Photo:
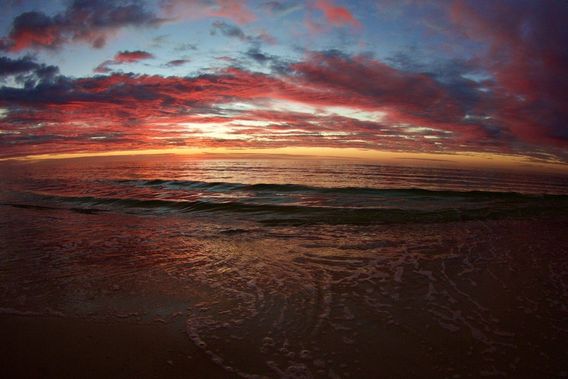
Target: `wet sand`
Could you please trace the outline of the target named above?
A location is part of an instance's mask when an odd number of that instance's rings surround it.
[[[568,329],[565,299],[568,238],[564,235],[566,217],[551,219],[528,219],[380,227],[351,241],[346,237],[338,244],[336,227],[331,241],[319,240],[315,249],[309,238],[288,240],[286,245],[260,241],[243,233],[226,233],[215,242],[216,249],[227,249],[227,257],[216,256],[207,264],[188,256],[178,256],[174,266],[162,266],[162,256],[154,256],[148,265],[136,266],[136,276],[130,274],[129,260],[85,266],[84,274],[69,282],[68,271],[38,281],[27,277],[25,286],[7,293],[21,293],[20,297],[4,298],[0,323],[0,364],[2,377],[17,378],[107,377],[120,378],[223,378],[238,377],[297,378],[476,378],[480,377],[559,378],[568,376],[568,355],[565,344]],[[449,233],[448,242],[427,246],[442,228]],[[72,224],[102,216],[73,214]],[[161,267],[160,276],[139,271],[144,267]],[[257,271],[261,252],[271,254]],[[87,263],[65,263],[73,272]],[[44,261],[39,261],[37,276],[47,269]],[[101,275],[100,283],[84,275]],[[404,249],[398,252],[393,245],[397,240]],[[139,228],[152,220],[138,219]],[[135,277],[140,282],[127,283]]]
[[[0,315],[0,376],[4,378],[173,378],[226,378],[232,376],[210,361],[195,345],[191,344],[184,330],[183,325],[177,324],[119,322],[99,321],[74,318]]]

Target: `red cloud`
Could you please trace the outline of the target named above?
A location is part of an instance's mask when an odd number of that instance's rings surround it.
[[[154,58],[153,54],[143,51],[138,50],[136,51],[121,51],[116,54],[112,60],[107,60],[97,66],[94,70],[94,72],[99,73],[107,73],[112,72],[112,66],[131,63],[135,63],[140,61]]]
[[[60,29],[57,25],[52,25],[48,22],[42,25],[43,21],[37,20],[41,18],[40,14],[36,12],[30,12],[20,16],[16,19],[15,24],[9,36],[3,39],[4,44],[10,51],[17,52],[25,49],[29,47],[49,47],[56,46],[62,43],[63,37]],[[29,21],[30,25],[26,25]]]
[[[313,53],[289,68],[288,73],[277,76],[251,72],[235,68],[196,77],[172,77],[120,74],[90,78],[54,80],[29,89],[1,89],[0,107],[10,110],[0,121],[0,144],[3,156],[44,152],[115,150],[180,146],[246,146],[250,147],[285,146],[348,146],[387,150],[438,151],[487,151],[537,155],[539,147],[523,144],[506,134],[497,139],[484,123],[466,119],[464,106],[450,94],[448,89],[428,75],[399,71],[377,60],[363,56],[351,57],[337,53]],[[361,112],[384,112],[380,119],[360,119],[328,110],[333,106],[338,106]],[[508,105],[512,99],[492,97],[478,104],[480,111],[489,112],[493,100]],[[505,107],[498,116],[509,123],[518,122],[521,118]],[[222,130],[222,137],[203,131]],[[231,105],[236,103],[250,104],[244,109]]]
[[[431,141],[419,136],[412,138],[392,120],[385,124],[374,122],[364,122],[342,117],[287,111],[252,111],[235,113],[231,111],[224,117],[206,117],[193,113],[192,109],[213,109],[219,104],[229,104],[236,101],[263,102],[278,99],[300,102],[318,107],[330,105],[349,105],[357,108],[373,110],[386,106],[403,105],[402,101],[372,99],[373,95],[368,87],[359,92],[341,78],[330,83],[318,81],[315,77],[315,62],[323,57],[312,56],[312,60],[297,65],[295,76],[280,79],[261,74],[232,69],[218,75],[193,78],[124,75],[116,74],[104,77],[78,79],[74,81],[72,92],[63,92],[62,98],[43,99],[47,103],[34,105],[25,112],[25,98],[20,101],[21,110],[10,114],[4,121],[6,125],[1,127],[17,131],[19,127],[27,128],[27,140],[16,134],[4,138],[9,141],[5,154],[45,151],[61,151],[58,146],[67,149],[71,145],[78,150],[157,148],[190,144],[202,146],[287,146],[291,145],[367,147],[389,149],[402,149],[412,147],[416,150],[436,148]],[[198,129],[179,126],[185,123],[218,125],[233,121],[235,122],[232,133],[236,136],[248,136],[245,140],[239,139],[222,141],[201,135]],[[337,70],[348,69],[350,64],[345,57],[327,63],[338,64]],[[368,62],[363,74],[384,69],[377,63]],[[248,126],[245,121],[268,123],[262,128]],[[395,81],[390,84],[393,90],[404,90],[405,86]],[[393,112],[390,117],[410,118],[407,114],[398,115]],[[55,94],[62,92],[54,87],[49,90]],[[42,125],[30,131],[28,125]],[[468,138],[455,140],[462,144]],[[447,143],[444,148],[457,144]]]
[[[162,0],[160,3],[162,11],[173,19],[179,19],[211,17],[222,17],[233,21],[240,24],[250,23],[256,19],[256,15],[246,6],[246,2],[239,0]]]
[[[296,100],[313,104],[345,106],[369,110],[381,110],[387,112],[392,122],[407,123],[455,132],[459,135],[469,136],[471,138],[483,138],[487,136],[482,126],[463,122],[464,111],[443,86],[427,75],[404,72],[393,68],[379,61],[363,56],[351,58],[342,55],[317,53],[309,55],[308,59],[292,66],[304,90],[300,93],[294,93]]]
[[[491,88],[494,95],[492,104],[487,104],[495,110],[495,121],[523,140],[534,143],[564,146],[568,145],[568,132],[565,125],[568,118],[568,91],[568,78],[565,71],[568,66],[568,57],[565,46],[568,40],[568,30],[565,26],[568,18],[568,9],[565,3],[551,0],[543,0],[539,2],[477,2],[462,0],[453,1],[448,14],[455,27],[468,38],[489,46],[488,52],[480,57],[479,61],[486,70],[494,76],[495,82]]]
[[[36,11],[22,13],[14,19],[8,36],[0,39],[0,49],[14,51],[19,51],[31,48],[42,48],[53,49],[58,48],[67,43],[76,42],[85,42],[97,48],[103,47],[108,37],[113,35],[120,29],[126,27],[143,27],[160,25],[164,21],[145,9],[140,2],[134,1],[115,2],[108,0],[91,0],[89,1],[74,1],[63,11],[52,16]]]
[[[242,24],[245,23],[249,23],[255,20],[256,16],[247,8],[243,1],[237,0],[216,0],[218,8],[210,13],[214,16],[216,16],[228,18]]]
[[[314,7],[322,12],[323,12],[325,19],[331,24],[335,26],[342,26],[349,25],[357,28],[361,27],[361,24],[353,15],[347,8],[340,6],[335,6],[331,0],[316,0]]]
[[[114,61],[118,63],[131,63],[154,58],[153,54],[143,51],[138,50],[136,51],[122,51],[118,53],[114,56]]]

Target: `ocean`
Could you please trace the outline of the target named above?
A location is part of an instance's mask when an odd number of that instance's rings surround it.
[[[318,159],[234,159],[157,156],[40,161],[0,164],[0,314],[5,315],[180,326],[196,353],[187,359],[211,361],[229,377],[338,378],[413,377],[568,377],[568,303],[568,175],[383,165],[360,160]]]

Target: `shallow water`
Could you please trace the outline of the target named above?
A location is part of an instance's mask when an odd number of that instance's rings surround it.
[[[0,201],[0,312],[4,313],[127,320],[137,322],[184,323],[190,342],[229,373],[246,377],[322,378],[427,377],[556,377],[568,374],[568,356],[564,342],[568,336],[568,253],[566,178],[364,165],[334,161],[201,160],[160,158],[156,161],[115,160],[73,161],[3,166]]]

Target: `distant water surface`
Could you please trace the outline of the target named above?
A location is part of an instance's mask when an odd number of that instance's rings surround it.
[[[47,162],[0,165],[0,309],[1,313],[152,322],[183,323],[189,340],[208,358],[236,376],[361,378],[425,376],[434,377],[553,377],[568,375],[568,354],[564,346],[568,335],[568,232],[568,178],[564,176],[391,166],[333,160],[196,159],[155,157]]]
[[[107,210],[120,210],[143,213],[186,212],[238,214],[247,213],[247,218],[266,222],[321,223],[374,223],[494,217],[520,212],[546,212],[565,200],[563,196],[568,194],[568,177],[560,176],[446,169],[400,167],[328,160],[263,160],[169,159],[157,158],[157,161],[143,160],[107,161],[103,164],[80,161],[71,161],[48,165],[23,165],[13,169],[3,186],[4,196],[18,203],[63,207],[86,211]]]

